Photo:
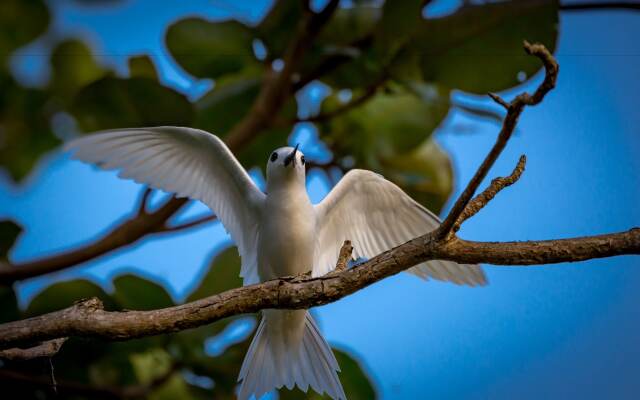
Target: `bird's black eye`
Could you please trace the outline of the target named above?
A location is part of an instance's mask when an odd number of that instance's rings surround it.
[[[270,161],[273,162],[277,160],[278,156],[277,152],[273,152],[270,157]]]
[[[305,165],[305,157],[303,156],[302,155],[300,160],[302,165]]]

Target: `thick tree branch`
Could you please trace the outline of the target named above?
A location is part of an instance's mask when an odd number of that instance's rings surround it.
[[[0,325],[0,348],[14,347],[38,341],[70,336],[94,337],[109,340],[126,340],[145,336],[169,333],[205,325],[229,316],[256,312],[266,308],[287,309],[302,309],[330,303],[422,262],[434,259],[448,260],[465,263],[488,263],[498,265],[525,265],[559,263],[628,254],[640,254],[640,228],[635,228],[625,232],[571,239],[519,242],[468,242],[454,237],[448,240],[439,239],[434,232],[414,239],[343,272],[315,278],[288,277],[234,289],[190,303],[168,308],[150,311],[130,311],[112,312],[104,310],[100,301],[94,298],[75,304],[69,308],[35,317]]]
[[[452,208],[450,212],[438,230],[437,235],[442,238],[452,235],[454,225],[465,209],[479,186],[505,147],[515,129],[520,115],[526,106],[531,106],[539,104],[547,93],[555,87],[559,68],[558,64],[549,51],[542,44],[531,44],[525,41],[524,48],[528,54],[536,56],[543,62],[545,69],[545,79],[533,94],[523,93],[517,96],[512,102],[508,103],[495,94],[489,94],[492,98],[507,109],[507,114],[503,122],[502,128],[494,145]]]
[[[153,233],[161,232],[164,228],[167,220],[186,204],[188,200],[172,198],[157,210],[151,213],[144,212],[140,213],[136,211],[133,217],[121,223],[109,232],[88,244],[70,251],[27,262],[11,264],[0,264],[0,284],[10,284],[16,281],[29,278],[64,269],[93,259],[132,244],[143,237]]]

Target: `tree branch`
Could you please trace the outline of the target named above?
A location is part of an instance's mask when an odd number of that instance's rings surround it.
[[[260,92],[247,117],[235,126],[225,138],[228,145],[235,148],[248,144],[255,136],[255,132],[265,129],[274,121],[285,102],[292,95],[292,75],[297,71],[308,48],[310,48],[313,41],[334,12],[338,5],[339,0],[331,0],[320,13],[314,13],[308,10],[305,16],[298,25],[296,34],[286,50],[283,57],[284,66],[280,72],[271,70],[265,78]]]
[[[511,174],[507,177],[499,177],[492,180],[491,185],[479,195],[472,199],[468,205],[464,210],[452,228],[453,232],[457,232],[463,222],[476,214],[496,196],[498,192],[515,183],[520,177],[524,170],[526,162],[526,156],[522,154],[518,162],[518,163]]]
[[[559,67],[556,61],[549,51],[541,44],[531,44],[525,41],[524,48],[528,54],[536,56],[543,62],[545,69],[545,79],[533,94],[523,93],[517,96],[512,102],[508,103],[493,93],[489,96],[508,110],[503,123],[502,128],[494,145],[456,202],[438,230],[437,235],[442,238],[447,237],[453,234],[453,226],[459,218],[488,172],[504,149],[516,126],[520,115],[526,106],[533,106],[539,104],[547,93],[554,88],[556,83]]]
[[[35,358],[48,357],[52,357],[57,353],[68,338],[64,337],[43,342],[33,347],[27,348],[26,349],[18,348],[9,349],[0,351],[0,359],[15,360],[30,360]]]
[[[640,10],[640,3],[632,1],[618,1],[616,2],[599,2],[575,3],[561,4],[558,8],[562,11],[583,11],[606,10],[631,10],[635,11]]]
[[[385,278],[396,274],[422,262],[435,259],[467,263],[488,263],[498,265],[525,265],[559,263],[630,254],[640,254],[640,227],[625,232],[571,239],[519,242],[469,242],[454,237],[448,240],[439,239],[434,232],[414,239],[343,272],[316,278],[285,277],[254,285],[237,288],[190,303],[151,311],[105,311],[99,299],[95,298],[79,302],[68,308],[28,319],[0,324],[0,348],[7,348],[60,337],[77,336],[101,338],[107,340],[124,340],[179,331],[211,323],[224,318],[245,313],[253,313],[263,309],[304,309],[333,302]]]
[[[118,225],[109,232],[88,244],[70,251],[27,262],[11,264],[0,264],[0,284],[10,284],[16,281],[33,277],[61,270],[93,259],[132,244],[141,238],[152,233],[161,232],[167,220],[186,204],[188,200],[172,198],[157,210],[151,213],[140,213],[136,212],[134,216]]]

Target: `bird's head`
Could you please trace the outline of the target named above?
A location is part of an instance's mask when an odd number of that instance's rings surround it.
[[[282,184],[292,182],[302,182],[304,185],[305,177],[305,161],[304,154],[298,150],[298,144],[294,147],[282,147],[275,150],[271,153],[267,162],[267,184],[272,183]]]

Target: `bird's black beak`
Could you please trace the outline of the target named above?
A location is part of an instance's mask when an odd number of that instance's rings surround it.
[[[293,150],[289,155],[285,157],[284,161],[284,165],[286,168],[289,164],[293,163],[294,167],[295,166],[295,162],[296,156],[295,158],[298,149],[299,143],[298,143]]]

